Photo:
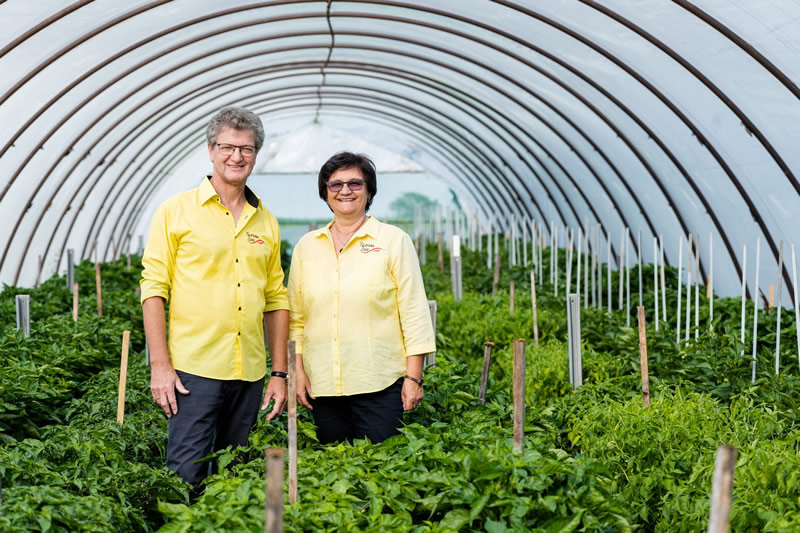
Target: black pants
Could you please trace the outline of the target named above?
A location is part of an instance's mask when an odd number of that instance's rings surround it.
[[[195,488],[216,468],[216,462],[196,462],[204,457],[229,445],[238,446],[247,444],[250,430],[256,421],[264,387],[264,379],[254,382],[235,380],[219,380],[201,377],[177,371],[179,378],[190,394],[183,395],[176,392],[178,412],[169,419],[168,426],[167,466]]]
[[[385,389],[377,392],[347,396],[338,396],[318,397],[314,400],[310,400],[313,407],[313,414],[319,441],[324,444],[335,442],[350,442],[355,439],[367,438],[374,443],[378,443],[398,433],[403,421],[403,409],[401,395],[403,377]]]

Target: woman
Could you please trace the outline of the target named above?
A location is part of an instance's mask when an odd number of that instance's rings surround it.
[[[339,151],[322,166],[318,179],[319,196],[333,212],[334,220],[325,227],[304,235],[294,248],[289,276],[290,338],[296,342],[297,362],[297,395],[299,403],[312,410],[319,440],[323,443],[349,441],[366,437],[376,444],[395,434],[402,425],[403,412],[418,407],[424,395],[422,373],[424,355],[435,350],[435,341],[420,269],[413,243],[408,235],[397,227],[382,223],[366,214],[377,191],[375,168],[371,160],[363,155]]]

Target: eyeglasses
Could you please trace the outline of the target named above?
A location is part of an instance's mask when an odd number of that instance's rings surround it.
[[[351,181],[344,182],[337,180],[327,182],[327,188],[332,192],[339,192],[343,189],[344,185],[347,185],[350,191],[360,191],[365,183],[365,180],[361,179],[349,180]]]
[[[238,148],[242,156],[247,157],[251,157],[256,153],[256,149],[254,146],[248,145],[241,146],[229,144],[215,144],[218,148],[221,155],[228,156],[232,155],[235,151]]]

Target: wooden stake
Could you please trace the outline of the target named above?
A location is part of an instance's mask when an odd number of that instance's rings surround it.
[[[100,263],[95,261],[96,283],[97,305],[97,313],[98,317],[102,317],[103,315],[102,292],[101,285],[101,276]]]
[[[492,297],[495,297],[499,286],[500,273],[501,263],[501,257],[498,252],[495,256],[495,265],[493,282],[492,289]]]
[[[284,449],[274,448],[265,449],[265,474],[266,478],[265,517],[265,533],[283,533],[283,496],[284,474]]]
[[[480,385],[479,398],[479,402],[481,405],[485,404],[485,400],[488,382],[488,377],[491,359],[491,355],[494,346],[494,342],[484,342],[485,347],[483,365]]]
[[[647,344],[644,306],[637,306],[638,319],[639,341],[640,360],[642,383],[643,407],[647,408],[650,404],[650,398],[649,375],[648,365]]]
[[[766,308],[770,309],[774,307],[774,288],[775,290],[774,284],[770,284],[769,287],[769,292],[768,307]]]
[[[437,235],[437,250],[438,254],[437,258],[437,262],[440,272],[444,272],[443,253],[443,235],[441,231]]]
[[[76,281],[73,285],[73,319],[76,323],[78,319],[78,302],[79,286]]]
[[[289,488],[289,504],[295,504],[297,500],[298,485],[297,474],[298,461],[297,452],[297,398],[296,393],[297,389],[296,384],[296,348],[294,340],[290,340],[288,344],[288,419],[287,427],[288,437]]]
[[[532,316],[533,329],[534,337],[534,343],[537,348],[539,345],[538,319],[537,300],[536,293],[535,274],[534,270],[530,270],[531,288]]]
[[[122,348],[120,368],[120,377],[118,393],[117,420],[118,424],[123,424],[124,416],[127,374],[130,331],[124,331],[122,338]]]
[[[708,533],[727,533],[729,529],[729,519],[732,497],[733,479],[738,449],[720,444],[717,451],[712,485],[711,506]]]
[[[514,422],[513,435],[513,446],[515,451],[522,452],[524,444],[525,391],[525,343],[524,339],[515,339],[514,344],[513,377],[513,418]]]
[[[515,309],[514,310],[515,302],[515,282],[511,280],[510,285],[510,290],[509,294],[510,296],[509,300],[510,312],[511,315],[514,315]]]

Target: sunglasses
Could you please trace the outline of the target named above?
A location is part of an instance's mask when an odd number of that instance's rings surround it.
[[[357,191],[361,190],[365,183],[365,180],[361,179],[356,179],[345,182],[337,180],[327,182],[327,188],[332,192],[339,192],[343,189],[344,185],[347,185],[350,191]]]

